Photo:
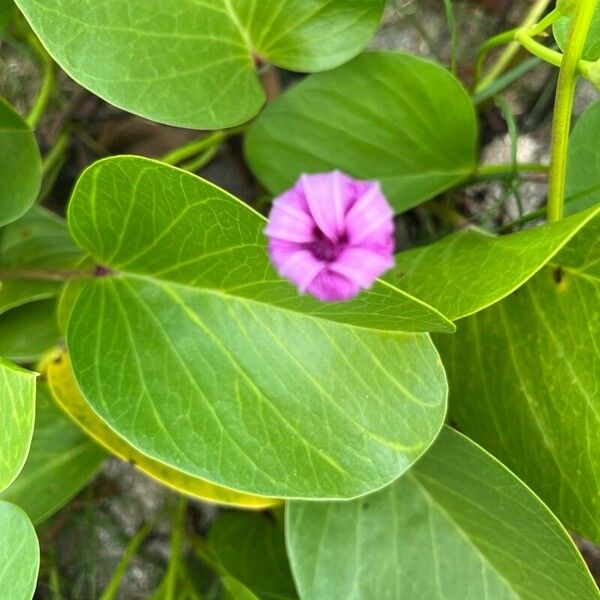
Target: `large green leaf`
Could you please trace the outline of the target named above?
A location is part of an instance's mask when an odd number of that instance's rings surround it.
[[[8,223],[17,219],[25,213],[35,201],[41,184],[41,159],[34,134],[30,127],[8,103],[0,97],[0,226]]]
[[[510,467],[540,495],[568,526],[596,542],[600,541],[600,398],[597,388],[600,377],[600,310],[600,216],[577,235],[551,263],[505,300],[460,322],[457,334],[450,339],[440,335],[437,341],[448,373],[451,392],[450,413],[458,426]]]
[[[40,558],[39,545],[34,528],[27,516],[19,507],[0,500],[0,599],[5,600],[30,600],[33,596],[36,585]]]
[[[18,5],[49,52],[71,77],[112,104],[154,120],[170,124],[195,128],[220,128],[246,122],[257,113],[266,99],[256,72],[257,63],[268,62],[297,71],[315,71],[331,68],[344,62],[359,52],[375,31],[385,4],[384,0],[204,0],[102,0],[86,3],[78,0],[16,0]]]
[[[565,205],[565,211],[568,215],[581,210],[600,202],[600,146],[598,142],[598,134],[600,130],[600,100],[590,106],[578,119],[570,136],[568,158],[566,187],[567,199]]]
[[[12,483],[21,470],[28,454],[34,427],[35,403],[35,382],[36,374],[25,370],[0,358],[0,430],[1,434],[0,439],[0,492]]]
[[[106,453],[76,427],[70,421],[51,401],[45,386],[38,383],[37,392],[35,427],[30,452],[22,471],[14,482],[0,495],[0,499],[16,504],[26,512],[34,524],[38,524],[52,515],[64,505],[91,480],[106,457]]]
[[[36,270],[41,269],[52,272],[75,267],[82,258],[82,254],[72,240],[64,220],[42,207],[35,206],[18,220],[4,227],[0,232],[0,313],[32,301],[46,299],[58,295],[62,284],[58,281],[47,281],[28,279],[15,279],[16,272],[26,271],[33,276]]]
[[[445,429],[429,452],[406,474],[390,486],[370,496],[344,503],[289,503],[286,522],[286,537],[291,564],[302,600],[366,600],[423,598],[429,600],[514,600],[523,598],[553,600],[597,600],[600,596],[584,563],[564,528],[543,503],[505,467],[468,439],[450,429]]]
[[[496,237],[477,229],[465,229],[450,235],[435,243],[396,254],[396,267],[385,276],[390,283],[430,303],[451,319],[455,320],[476,312],[500,300],[516,289],[540,269],[575,235],[600,212],[600,205],[560,221],[508,235]]]
[[[280,504],[278,500],[270,498],[252,496],[234,491],[191,476],[148,457],[141,453],[121,438],[100,419],[81,395],[74,378],[68,357],[64,352],[59,352],[45,362],[45,370],[50,390],[56,403],[62,408],[69,418],[99,444],[112,454],[130,463],[143,473],[162,484],[190,497],[208,502],[251,509],[258,509]]]
[[[262,514],[236,513],[226,513],[219,516],[212,525],[209,534],[209,540],[216,560],[223,571],[240,582],[262,600],[293,600],[298,597],[287,560],[283,529],[274,519]]]
[[[78,182],[69,209],[69,224],[76,241],[112,274],[86,282],[78,296],[69,321],[67,339],[75,375],[84,395],[97,414],[130,444],[151,457],[203,479],[241,491],[276,497],[349,497],[377,489],[400,475],[433,441],[444,417],[446,385],[440,362],[427,336],[365,329],[332,320],[391,327],[416,326],[395,312],[402,306],[410,313],[411,300],[382,285],[353,302],[325,305],[298,293],[275,275],[266,255],[262,218],[230,195],[190,174],[144,159],[130,157],[105,160],[90,168]],[[436,324],[434,313],[421,313],[421,318]]]
[[[600,58],[600,5],[597,5],[594,13],[582,55],[582,59],[594,61]],[[571,24],[571,16],[567,17],[562,17],[555,22],[553,28],[554,36],[559,47],[564,51],[567,41]]]
[[[18,363],[32,363],[42,357],[45,352],[57,344],[61,337],[56,314],[56,303],[54,299],[31,302],[8,311],[0,316],[0,355]]]
[[[311,76],[275,100],[250,127],[246,142],[246,154],[251,168],[271,192],[278,193],[291,186],[301,173],[326,171],[338,168],[358,178],[380,180],[391,203],[397,211],[405,210],[435,195],[468,177],[476,165],[476,119],[471,100],[462,85],[444,68],[414,56],[388,52],[370,52],[362,55],[340,68],[330,72]]]

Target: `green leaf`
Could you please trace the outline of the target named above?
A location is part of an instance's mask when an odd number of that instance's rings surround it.
[[[77,297],[68,325],[67,338],[75,375],[83,394],[96,413],[125,440],[148,456],[208,481],[252,494],[280,497],[349,497],[375,490],[397,477],[424,452],[436,436],[444,416],[446,388],[442,367],[427,336],[364,329],[332,320],[391,327],[423,325],[396,314],[402,304],[410,315],[412,300],[381,284],[351,303],[326,304],[298,295],[290,284],[277,278],[269,263],[263,234],[264,220],[243,203],[195,176],[149,160],[130,157],[101,161],[85,172],[77,185],[69,209],[69,225],[76,240],[93,258],[117,272],[87,282]],[[421,313],[423,318],[435,323],[434,312]],[[413,304],[421,312],[425,305]]]
[[[390,283],[433,305],[449,318],[455,320],[474,313],[502,299],[520,286],[540,269],[585,226],[600,212],[600,205],[559,221],[512,234],[496,237],[476,228],[465,229],[450,235],[437,242],[396,254],[396,267],[385,276]]]
[[[597,5],[595,10],[582,54],[582,58],[586,60],[594,61],[600,58],[600,5]],[[560,49],[564,51],[566,46],[572,17],[562,17],[556,21],[553,26],[553,31],[555,39]]]
[[[155,161],[134,157],[115,157],[97,162],[83,174],[76,187],[69,209],[69,226],[76,242],[98,262],[124,273],[134,275],[138,285],[149,279],[154,283],[167,282],[205,291],[224,304],[250,303],[288,313],[292,312],[367,328],[391,331],[454,331],[454,326],[436,310],[386,282],[379,282],[352,301],[339,303],[323,303],[307,295],[301,296],[289,282],[278,277],[270,263],[264,229],[266,220],[248,206],[214,185],[193,175]]]
[[[226,600],[261,600],[255,595],[245,586],[233,577],[229,576],[225,576],[221,578],[221,582]]]
[[[12,0],[0,0],[0,38],[4,35],[10,23],[12,17],[14,5]]]
[[[0,358],[0,431],[2,435],[0,439],[0,492],[9,486],[21,471],[29,450],[34,426],[35,404],[35,384],[36,374],[16,366]]]
[[[81,395],[73,375],[68,357],[64,352],[60,352],[46,362],[45,369],[50,389],[55,401],[71,419],[78,426],[100,445],[112,454],[132,464],[143,473],[162,484],[190,497],[223,505],[254,509],[265,508],[280,504],[277,499],[252,496],[240,493],[233,490],[211,484],[206,481],[187,475],[179,470],[149,458],[138,451],[121,438],[100,419]]]
[[[257,64],[269,62],[285,68],[301,71],[315,71],[333,68],[359,53],[376,29],[385,5],[385,0],[178,0],[104,0],[100,3],[83,3],[78,0],[17,0],[17,4],[52,56],[72,78],[112,104],[148,118],[169,124],[201,129],[222,128],[246,122],[257,114],[266,98],[257,74]]]
[[[56,302],[53,298],[29,303],[10,310],[0,316],[0,354],[17,363],[31,363],[41,358],[43,354],[57,344],[61,337],[61,333],[58,326],[56,311]]]
[[[235,578],[262,600],[294,600],[298,597],[287,560],[283,529],[276,521],[263,514],[235,513],[224,513],[215,520],[209,532],[209,539],[215,559],[226,574]]]
[[[30,302],[54,297],[59,294],[62,284],[56,281],[23,280],[9,279],[8,275],[17,271],[54,270],[74,268],[82,258],[82,254],[72,240],[64,220],[42,207],[35,206],[18,220],[4,227],[0,232],[0,281],[0,300],[0,314],[8,310]]]
[[[581,231],[551,263],[505,300],[460,322],[456,336],[439,336],[436,340],[448,372],[451,392],[451,416],[462,430],[493,453],[535,490],[569,527],[590,539],[600,542],[600,424],[600,412],[598,343],[600,328],[600,216]]]
[[[286,540],[293,572],[303,600],[364,600],[425,598],[429,600],[496,600],[524,598],[551,600],[597,600],[600,595],[581,557],[565,529],[543,503],[505,467],[467,438],[446,427],[429,451],[408,473],[388,487],[370,496],[344,503],[289,503],[286,518]]]
[[[26,512],[34,524],[38,524],[51,516],[79,492],[94,476],[107,456],[96,444],[71,423],[50,399],[45,385],[38,383],[37,392],[35,427],[30,452],[22,471],[14,482],[0,495],[0,499],[16,504]]]
[[[290,187],[303,172],[322,172],[338,168],[358,178],[379,180],[390,202],[399,213],[419,204],[467,178],[475,169],[477,126],[473,105],[466,91],[455,77],[440,66],[414,56],[389,52],[369,52],[334,71],[311,76],[275,100],[251,126],[246,139],[246,157],[255,174],[272,193],[277,194]]]
[[[600,100],[590,106],[578,119],[570,136],[567,168],[565,212],[569,214],[582,210],[590,206],[600,203],[600,149],[598,143],[598,131],[600,131]]]
[[[0,551],[0,597],[4,600],[30,600],[33,596],[36,585],[40,558],[39,545],[34,528],[27,516],[20,508],[6,502],[0,501]]]
[[[4,225],[21,217],[31,206],[35,201],[41,185],[41,159],[33,131],[14,109],[4,100],[0,99],[0,226]]]

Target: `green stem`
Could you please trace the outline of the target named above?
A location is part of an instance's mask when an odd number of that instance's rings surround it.
[[[160,160],[167,164],[176,165],[186,160],[223,143],[226,139],[244,131],[247,126],[241,126],[232,129],[216,131],[199,139],[177,148],[163,156]]]
[[[35,268],[29,269],[4,269],[0,270],[0,281],[7,281],[11,280],[22,281],[55,281],[60,282],[91,277],[98,276],[97,268],[85,270],[83,269],[76,270]]]
[[[172,523],[171,542],[171,554],[164,582],[164,600],[176,600],[176,594],[177,582],[179,574],[183,540],[185,527],[185,518],[187,507],[187,500],[183,497],[179,497],[177,503],[174,514]]]
[[[131,539],[125,550],[125,551],[109,583],[102,594],[99,600],[114,600],[117,596],[122,580],[131,561],[137,552],[143,542],[155,527],[156,522],[152,521],[144,525]]]
[[[548,172],[548,166],[540,163],[517,163],[513,164],[481,165],[477,168],[470,181],[485,181],[503,179],[510,179],[514,178],[516,173],[544,173]]]
[[[27,31],[24,35],[26,41],[35,53],[41,65],[42,71],[42,82],[35,101],[29,113],[26,118],[26,121],[33,129],[38,125],[43,115],[55,85],[54,68],[54,63],[37,38],[31,31]]]
[[[451,38],[451,49],[450,68],[453,74],[456,74],[457,70],[458,48],[458,33],[452,4],[452,0],[444,0],[445,11]]]
[[[211,161],[221,147],[221,145],[216,145],[201,154],[196,158],[188,162],[181,165],[181,169],[195,173]]]
[[[44,158],[42,165],[42,175],[45,179],[62,160],[69,146],[71,132],[69,127],[66,127],[61,133],[55,144]]]
[[[564,193],[565,189],[567,156],[573,103],[579,64],[593,15],[597,0],[579,0],[574,10],[570,32],[559,73],[553,119],[550,153],[550,168],[547,213],[549,222],[560,220],[563,214]]]
[[[527,31],[523,30],[518,30],[515,35],[515,40],[532,54],[540,58],[553,66],[560,67],[564,56],[559,52],[547,47],[533,39]]]
[[[512,39],[506,41],[511,42],[499,57],[495,63],[481,79],[477,78],[476,81],[475,92],[479,92],[494,82],[505,70],[511,62],[519,50],[519,44]],[[521,28],[527,28],[533,26],[544,13],[552,0],[537,0],[528,13],[522,23]],[[482,67],[485,56],[482,57]]]

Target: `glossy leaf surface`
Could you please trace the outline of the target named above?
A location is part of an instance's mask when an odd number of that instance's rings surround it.
[[[97,2],[82,2],[78,0],[18,0],[17,4],[52,56],[74,80],[116,106],[160,122],[199,129],[222,128],[246,122],[257,113],[266,99],[256,71],[256,63],[270,62],[291,70],[316,71],[331,68],[348,60],[362,49],[376,29],[385,4],[384,0],[168,0],[101,0]]]
[[[277,194],[290,187],[302,173],[329,171],[338,168],[357,178],[379,180],[392,206],[399,212],[430,198],[465,179],[475,169],[476,119],[471,100],[462,85],[444,68],[415,56],[389,52],[368,52],[334,71],[311,76],[275,100],[251,126],[246,138],[246,154],[251,168],[269,190]]]
[[[600,147],[598,143],[598,133],[600,129],[600,100],[593,104],[578,118],[570,136],[567,168],[565,213],[570,214],[600,203]]]
[[[248,508],[263,508],[277,504],[278,500],[251,496],[218,486],[191,476],[145,456],[117,435],[103,422],[97,416],[82,396],[74,379],[68,358],[65,353],[59,353],[47,366],[47,375],[50,389],[55,401],[69,417],[73,421],[94,440],[112,454],[131,463],[143,473],[162,484],[188,496],[215,503]]]
[[[286,533],[291,565],[303,600],[367,600],[417,598],[448,600],[496,600],[528,598],[592,600],[600,597],[593,580],[568,534],[544,504],[506,468],[467,438],[446,428],[426,455],[406,474],[390,486],[372,495],[344,503],[290,503],[288,507]]]
[[[35,404],[35,382],[36,374],[16,366],[0,358],[0,430],[2,434],[0,438],[0,492],[12,483],[22,468],[29,450],[34,426]]]
[[[76,379],[95,412],[130,444],[152,458],[211,482],[254,494],[281,497],[349,497],[377,489],[402,473],[433,441],[444,419],[446,386],[442,367],[427,336],[370,330],[337,323],[329,319],[392,327],[413,323],[407,315],[396,315],[402,303],[410,312],[413,301],[382,285],[351,302],[325,305],[307,297],[299,297],[292,287],[275,276],[266,255],[262,218],[227,193],[187,173],[145,159],[121,158],[99,162],[80,179],[69,208],[69,224],[76,241],[100,263],[118,272],[87,283],[78,296],[68,325],[67,338]],[[435,324],[436,314],[416,302],[413,309]]]
[[[15,481],[0,495],[0,499],[16,504],[26,512],[31,520],[36,525],[51,516],[70,500],[92,479],[107,456],[104,451],[69,420],[64,414],[51,400],[45,385],[38,383],[37,390],[35,427],[29,455],[23,469]]]
[[[34,528],[27,516],[21,509],[16,506],[0,500],[0,550],[0,599],[5,600],[29,600],[33,597],[36,585],[40,558],[39,545]]]
[[[600,446],[600,396],[597,391],[600,372],[598,337],[600,325],[600,218],[597,217],[577,235],[551,263],[505,300],[459,323],[458,333],[450,339],[440,335],[436,340],[449,376],[451,395],[451,416],[462,430],[485,447],[512,469],[542,497],[568,527],[590,539],[600,542],[600,454],[596,451]]]
[[[540,269],[583,228],[600,212],[600,205],[586,211],[554,223],[544,225],[513,234],[496,237],[477,229],[465,229],[450,235],[437,242],[396,254],[396,267],[386,275],[386,280],[429,303],[453,320],[472,314],[500,300],[515,290]]]
[[[290,570],[286,553],[283,528],[271,517],[260,514],[236,513],[226,513],[219,516],[212,525],[209,534],[209,542],[220,568],[240,582],[262,600],[294,600],[298,597]]]
[[[41,184],[41,159],[33,131],[21,117],[7,102],[0,98],[0,227],[17,219],[25,213],[35,201]]]

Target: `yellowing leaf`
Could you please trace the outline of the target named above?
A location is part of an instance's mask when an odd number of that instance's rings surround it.
[[[140,471],[164,485],[186,495],[214,503],[256,509],[260,509],[279,504],[278,500],[269,498],[247,495],[234,490],[212,484],[201,479],[193,477],[148,457],[136,450],[121,438],[98,417],[87,403],[79,390],[73,376],[68,355],[62,351],[52,360],[47,360],[45,369],[50,390],[55,400],[68,415],[85,431],[102,446],[118,457],[133,464]]]

